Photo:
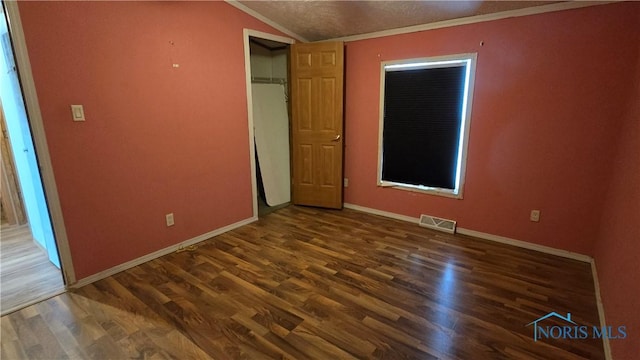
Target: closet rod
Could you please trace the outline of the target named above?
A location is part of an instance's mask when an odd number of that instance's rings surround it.
[[[280,84],[286,84],[287,80],[284,78],[278,78],[258,77],[252,77],[251,82],[254,83],[261,83]]]

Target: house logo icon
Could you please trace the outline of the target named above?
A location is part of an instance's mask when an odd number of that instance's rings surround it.
[[[531,322],[524,326],[529,326],[533,325],[534,333],[533,338],[535,342],[542,339],[561,339],[582,340],[591,338],[596,339],[600,338],[617,339],[626,339],[628,335],[627,332],[627,327],[623,325],[615,327],[613,326],[595,326],[579,325],[572,320],[571,313],[567,313],[565,317],[556,312],[551,312]],[[563,325],[549,324],[542,324],[541,322],[551,318],[557,318],[556,324],[558,320],[565,323]]]
[[[533,321],[526,325],[527,326],[533,325],[534,327],[534,342],[537,342],[539,337],[538,336],[539,332],[538,331],[538,323],[545,320],[549,318],[555,317],[560,319],[568,323],[575,325],[578,325],[573,321],[571,319],[571,313],[567,313],[566,317],[563,316],[555,312],[551,312]]]

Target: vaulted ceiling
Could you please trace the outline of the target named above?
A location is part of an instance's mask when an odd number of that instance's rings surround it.
[[[551,4],[559,1],[432,1],[348,1],[317,0],[275,1],[249,1],[243,0],[236,3],[264,17],[297,35],[301,40],[316,41],[331,39],[417,25],[428,24],[480,15],[484,15]]]

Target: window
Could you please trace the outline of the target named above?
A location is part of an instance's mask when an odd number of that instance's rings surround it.
[[[378,185],[431,193],[458,198],[462,198],[468,134],[476,59],[476,54],[464,54],[441,57],[382,62],[381,75],[381,112],[380,129]]]

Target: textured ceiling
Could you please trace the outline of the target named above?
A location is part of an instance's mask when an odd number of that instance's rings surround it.
[[[545,5],[559,1],[359,1],[298,0],[294,1],[238,1],[243,5],[309,41],[315,41],[324,40],[422,24],[426,24],[453,19]]]

